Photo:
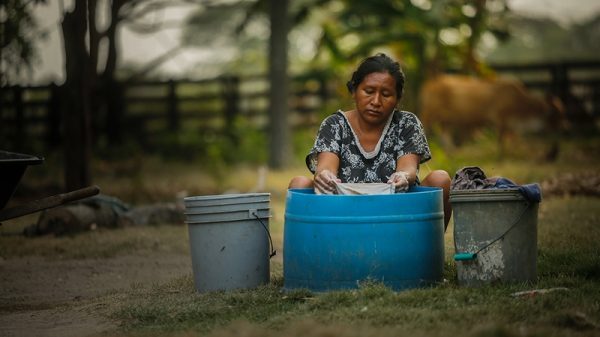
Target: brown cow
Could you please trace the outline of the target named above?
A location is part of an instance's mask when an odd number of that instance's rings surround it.
[[[537,97],[528,92],[520,82],[506,79],[487,80],[458,75],[440,75],[426,82],[422,87],[420,101],[421,109],[420,118],[427,129],[441,136],[444,141],[456,145],[471,138],[476,131],[486,127],[495,130],[497,134],[500,148],[500,156],[503,151],[505,138],[510,132],[533,126],[542,127],[547,127],[549,122],[558,122],[559,105],[546,103],[549,101]]]

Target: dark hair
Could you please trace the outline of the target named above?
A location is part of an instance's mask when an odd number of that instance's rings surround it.
[[[366,76],[372,73],[379,72],[387,72],[396,80],[396,95],[399,100],[402,97],[405,79],[405,76],[398,62],[395,61],[383,53],[379,53],[373,56],[365,58],[360,64],[357,69],[353,74],[351,80],[347,82],[347,87],[350,93],[353,93]]]

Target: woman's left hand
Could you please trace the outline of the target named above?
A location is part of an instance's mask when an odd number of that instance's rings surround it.
[[[390,176],[388,180],[388,183],[392,184],[395,188],[396,191],[407,191],[409,188],[409,175],[407,172],[401,171],[397,171]]]

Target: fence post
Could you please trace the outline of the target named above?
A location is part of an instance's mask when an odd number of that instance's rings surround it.
[[[25,141],[24,143],[25,134],[25,120],[24,116],[23,93],[23,89],[20,85],[13,86],[13,103],[15,110],[15,142],[14,144],[17,150],[23,151],[27,150],[23,148]]]
[[[110,79],[110,85],[107,85],[104,92],[109,94],[106,97],[106,111],[104,127],[108,142],[111,145],[119,145],[122,139],[124,116],[124,94],[125,86],[122,82]]]
[[[168,80],[168,98],[167,96],[168,103],[168,127],[170,131],[177,131],[179,128],[179,120],[178,105],[178,101],[176,89],[176,82],[173,80]]]
[[[0,86],[0,135],[4,134],[5,136],[6,132],[7,131],[4,131],[5,128],[8,129],[6,126],[4,112],[5,114],[5,97],[7,89],[6,87],[2,86]],[[0,136],[0,140],[4,140],[4,137]]]
[[[600,83],[596,82],[593,84],[591,97],[592,105],[592,115],[595,118],[600,116]]]
[[[225,133],[236,146],[239,140],[234,129],[234,122],[239,112],[239,85],[240,79],[236,76],[227,76],[221,78],[222,88],[222,93],[224,101]]]
[[[559,63],[561,64],[556,64],[551,67],[552,82],[551,86],[553,94],[557,95],[562,101],[566,103],[570,98],[570,92],[569,90],[570,86],[567,66],[563,63]]]
[[[46,141],[48,149],[55,149],[60,144],[61,136],[60,132],[61,118],[61,91],[60,87],[56,83],[52,83],[49,87],[50,96],[47,105],[46,125],[45,136]]]

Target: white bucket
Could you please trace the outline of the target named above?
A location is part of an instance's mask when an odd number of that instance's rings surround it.
[[[249,194],[232,194],[197,196],[184,198],[186,219],[188,226],[194,281],[196,289],[200,292],[252,288],[268,283],[270,279],[269,256],[269,211],[270,193],[251,193]]]
[[[478,286],[501,282],[534,282],[537,278],[537,223],[538,203],[527,201],[517,189],[491,189],[487,190],[469,190],[451,191],[450,198],[454,214],[454,238],[456,253],[457,275],[459,286]]]

